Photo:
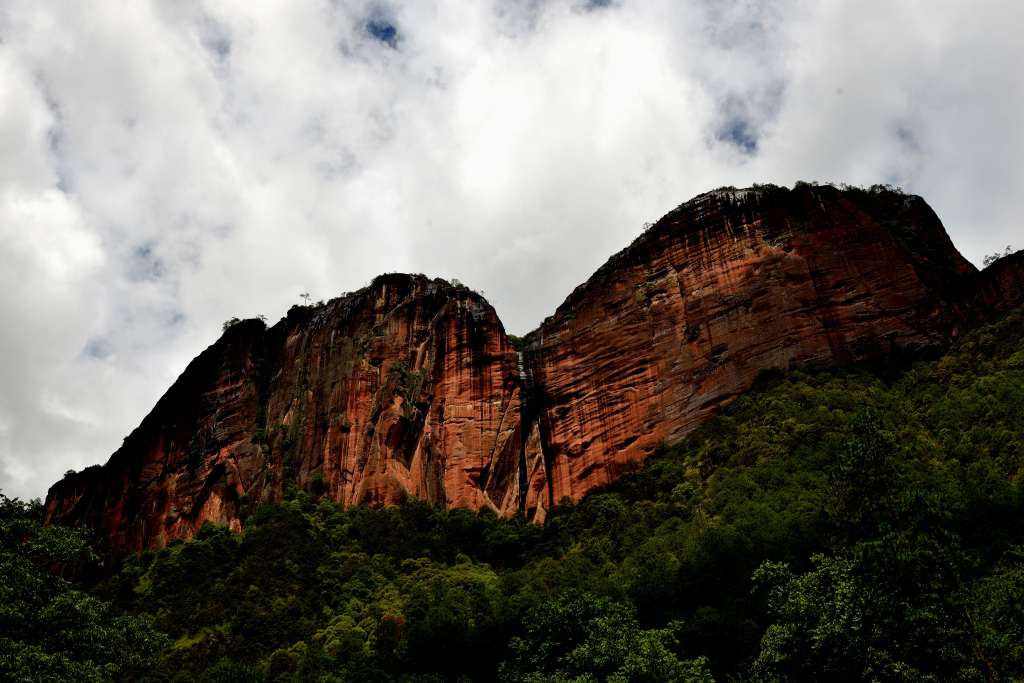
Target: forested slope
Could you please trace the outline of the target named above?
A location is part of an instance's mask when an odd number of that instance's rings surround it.
[[[945,356],[901,367],[885,366],[771,375],[684,441],[663,449],[644,464],[576,505],[558,505],[542,526],[459,509],[449,511],[412,500],[386,509],[344,508],[296,490],[284,503],[247,509],[242,534],[207,525],[194,540],[131,558],[112,576],[89,587],[95,598],[169,636],[168,644],[145,671],[125,666],[110,675],[151,680],[500,680],[520,681],[855,680],[1016,680],[1024,675],[1024,310],[961,338]],[[18,666],[4,654],[0,667]]]

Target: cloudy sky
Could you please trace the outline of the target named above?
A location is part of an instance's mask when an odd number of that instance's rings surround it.
[[[691,0],[457,0],[442,2],[224,0],[220,2],[0,0],[0,489],[9,495],[39,496],[66,470],[104,461],[196,354],[218,337],[224,319],[264,314],[274,321],[306,291],[323,300],[360,287],[381,271],[411,271],[458,279],[486,294],[513,334],[529,331],[607,258],[674,205],[715,186],[802,180],[896,184],[927,197],[963,253],[974,262],[1009,243],[1024,247],[1024,38],[1024,4],[1018,0]]]

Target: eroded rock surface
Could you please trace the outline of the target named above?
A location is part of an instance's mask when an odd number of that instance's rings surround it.
[[[708,192],[678,207],[611,259],[529,336],[518,358],[494,311],[483,298],[467,289],[421,276],[386,275],[362,290],[320,306],[296,308],[269,330],[260,321],[239,322],[194,361],[107,464],[67,477],[50,488],[46,519],[95,527],[115,555],[191,536],[205,520],[240,528],[245,510],[257,503],[280,500],[290,485],[348,504],[393,504],[410,495],[452,507],[484,508],[541,521],[557,500],[575,499],[614,480],[626,465],[647,457],[661,443],[681,439],[750,386],[764,370],[888,360],[944,347],[964,329],[1024,303],[1024,251],[1004,258],[980,273],[956,251],[939,220],[922,199],[898,193],[800,185],[791,190],[773,187]]]
[[[451,506],[488,507],[503,515],[519,510],[520,407],[516,356],[491,305],[470,290],[420,276],[390,275],[377,278],[370,287],[319,307],[294,307],[287,317],[269,330],[256,320],[236,324],[194,361],[105,466],[90,468],[53,485],[47,499],[47,519],[93,525],[116,553],[163,545],[172,538],[190,537],[205,520],[238,528],[244,506],[281,499],[288,484],[346,503],[391,504],[409,495]]]
[[[968,290],[971,317],[976,322],[984,322],[1015,308],[1024,305],[1024,249],[999,259],[979,273],[974,286]]]
[[[580,287],[527,340],[526,356],[539,404],[536,438],[548,467],[530,472],[530,492],[542,504],[534,514],[543,517],[543,507],[566,497],[576,501],[591,489],[612,482],[626,464],[646,457],[661,443],[681,439],[752,384],[759,374],[772,368],[841,365],[944,345],[959,331],[965,315],[964,289],[977,272],[954,248],[939,220],[922,199],[893,192],[841,191],[831,187],[799,186],[793,190],[778,188],[715,191],[699,196],[669,213]],[[547,488],[547,500],[533,493]]]

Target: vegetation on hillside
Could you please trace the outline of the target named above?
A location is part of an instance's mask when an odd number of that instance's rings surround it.
[[[1024,672],[1024,310],[963,337],[946,356],[909,367],[790,373],[767,377],[701,430],[577,504],[557,506],[543,527],[464,510],[444,511],[416,501],[391,509],[344,508],[302,492],[254,512],[239,535],[206,525],[194,540],[132,558],[86,595],[47,574],[63,592],[88,600],[110,625],[129,619],[151,647],[161,641],[148,624],[170,637],[152,669],[116,663],[106,675],[128,679],[234,681],[429,681],[456,680],[552,681],[857,680],[1019,680]],[[3,557],[42,577],[40,566],[6,530]],[[8,652],[35,646],[29,630],[0,640],[0,662],[10,662]],[[42,651],[76,660],[74,640],[41,643]],[[33,609],[35,633],[49,633],[54,613]],[[16,604],[30,584],[12,583],[2,604]],[[124,649],[117,627],[93,641]],[[142,659],[151,650],[130,646]]]
[[[169,644],[166,637],[154,629],[151,617],[126,615],[113,609],[110,604],[75,588],[61,576],[61,568],[91,559],[91,552],[82,533],[77,530],[56,526],[42,526],[42,509],[38,500],[27,503],[0,494],[0,680],[47,683],[53,681],[104,681],[116,678],[133,678],[157,665],[160,652]]]

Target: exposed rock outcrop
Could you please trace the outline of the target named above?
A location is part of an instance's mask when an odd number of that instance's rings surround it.
[[[972,319],[976,322],[983,322],[1015,308],[1024,305],[1024,249],[1002,257],[978,273],[974,286],[968,289],[968,301]]]
[[[248,505],[280,499],[290,485],[348,504],[392,504],[410,495],[450,506],[487,507],[502,515],[522,514],[539,522],[563,496],[574,500],[616,478],[626,464],[643,459],[662,442],[680,439],[753,384],[762,371],[800,366],[832,366],[912,354],[945,346],[964,329],[1024,303],[1024,251],[1004,258],[980,273],[957,252],[935,214],[921,198],[898,193],[800,185],[791,190],[769,186],[746,190],[724,189],[699,196],[672,211],[601,268],[531,334],[518,358],[490,304],[470,290],[420,276],[386,275],[362,290],[318,307],[296,307],[269,330],[259,320],[239,323],[196,359],[106,465],[67,477],[50,488],[46,519],[93,526],[117,555],[192,535],[205,520],[238,528]]]
[[[503,515],[519,510],[519,394],[516,356],[492,307],[476,293],[422,276],[389,275],[377,278],[368,288],[317,307],[296,307],[270,330],[254,319],[236,324],[195,360],[105,466],[92,468],[54,484],[47,498],[47,519],[93,525],[116,554],[164,544],[170,539],[191,536],[205,520],[238,528],[246,505],[280,499],[291,484],[345,503],[390,504],[411,495],[451,506],[488,507]]]
[[[839,365],[947,344],[964,320],[963,286],[977,271],[955,250],[939,220],[921,198],[885,191],[843,191],[830,187],[799,186],[793,190],[770,187],[746,190],[720,190],[701,195],[670,212],[581,286],[527,340],[526,354],[539,404],[537,434],[543,455],[528,452],[527,463],[543,459],[548,466],[530,469],[530,500],[556,502],[565,496],[575,501],[591,489],[611,482],[626,464],[648,456],[660,442],[680,439],[744,390],[765,370],[805,365]]]

